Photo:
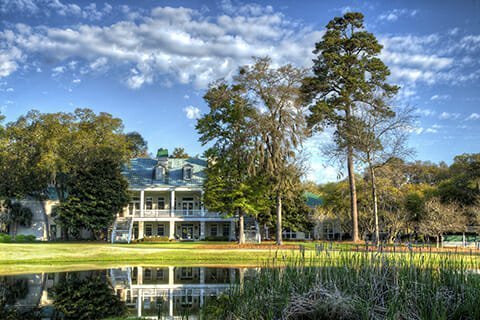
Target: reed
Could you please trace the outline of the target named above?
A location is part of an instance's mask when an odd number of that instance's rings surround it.
[[[235,286],[226,294],[214,299],[210,299],[203,311],[205,319],[353,319],[480,319],[480,268],[477,257],[457,254],[439,254],[417,253],[395,254],[376,252],[345,252],[323,251],[310,254],[290,255],[279,254],[252,276],[247,276],[241,285]]]

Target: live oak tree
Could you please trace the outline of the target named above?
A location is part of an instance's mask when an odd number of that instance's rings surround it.
[[[375,103],[376,96],[380,94],[384,98],[388,98],[397,92],[398,88],[387,83],[386,79],[389,74],[388,68],[378,57],[382,48],[373,34],[365,31],[363,21],[363,13],[347,13],[342,17],[337,17],[328,23],[326,32],[321,41],[317,43],[314,52],[318,56],[314,60],[313,75],[304,79],[302,89],[306,103],[310,103],[310,115],[308,119],[309,126],[316,130],[321,130],[328,126],[335,128],[336,143],[345,149],[350,190],[350,208],[352,219],[352,239],[359,242],[357,200],[355,181],[354,158],[354,147],[350,139],[351,135],[350,130],[359,103],[370,105],[374,108],[388,111],[389,107],[385,105]]]
[[[298,158],[298,151],[306,135],[306,131],[303,106],[300,100],[300,90],[301,82],[306,74],[305,70],[296,68],[291,65],[285,65],[274,69],[271,65],[271,59],[267,58],[256,58],[253,65],[242,67],[239,72],[234,78],[234,85],[244,90],[242,97],[258,110],[255,121],[258,138],[255,143],[261,169],[269,184],[276,208],[276,241],[278,245],[282,244],[282,200],[286,197],[291,196],[291,192],[296,189],[296,183],[301,170],[297,170],[296,165]]]
[[[266,187],[256,169],[257,161],[254,142],[256,138],[253,121],[258,111],[253,107],[242,97],[238,87],[231,86],[224,82],[218,82],[211,85],[204,97],[210,109],[197,123],[196,128],[200,135],[200,142],[204,145],[208,143],[214,144],[206,152],[209,162],[206,171],[207,178],[204,185],[205,191],[204,202],[209,210],[225,212],[231,215],[239,215],[239,244],[245,243],[244,231],[244,218],[246,213],[255,216],[265,209],[265,201]]]
[[[14,122],[8,124],[5,133],[6,144],[5,151],[7,158],[0,168],[0,193],[8,197],[16,197],[33,196],[39,199],[44,199],[52,186],[60,203],[65,203],[73,185],[73,177],[90,163],[93,155],[102,155],[113,162],[117,171],[121,164],[130,158],[129,146],[123,133],[123,125],[121,120],[106,113],[95,114],[91,109],[78,109],[71,113],[41,113],[37,111],[31,111]],[[98,198],[91,201],[99,201]]]

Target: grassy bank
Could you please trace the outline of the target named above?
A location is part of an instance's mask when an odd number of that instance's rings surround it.
[[[10,243],[8,244],[0,244],[0,274],[6,274],[71,270],[93,269],[127,265],[175,265],[179,266],[200,265],[256,266],[261,264],[274,254],[277,248],[272,246],[271,249],[221,249],[227,243],[216,243],[207,245],[203,243],[168,243],[154,244],[150,243],[129,245],[121,244],[91,243],[38,243],[24,244]],[[284,250],[285,254],[289,255],[292,250]]]
[[[236,287],[228,293],[215,300],[210,300],[204,313],[205,319],[336,319],[354,320],[381,319],[459,319],[480,319],[480,309],[477,304],[480,299],[480,265],[477,258],[465,255],[453,254],[407,254],[339,252],[333,253],[324,251],[304,259],[298,257],[288,261],[282,258],[269,261],[264,268],[244,281],[243,285]]]
[[[67,243],[28,243],[22,244],[16,243],[0,244],[0,274],[24,273],[95,269],[128,265],[159,266],[173,265],[180,266],[192,266],[197,265],[214,266],[259,266],[270,260],[274,255],[286,257],[290,257],[298,252],[298,245],[303,245],[307,255],[316,253],[315,243],[290,243],[281,249],[272,244],[252,245],[245,247],[240,247],[228,242],[192,242],[121,244],[93,243],[86,242],[78,243],[71,242]],[[323,244],[321,248],[328,251],[332,257],[343,251],[356,255],[362,254],[356,250],[364,250],[366,246],[360,246],[342,243],[333,243],[331,249],[329,244]],[[471,255],[467,252],[455,254],[450,252],[446,255],[461,257],[465,255],[476,261],[480,259],[479,255]],[[437,254],[433,253],[429,255],[432,260],[441,261],[445,254]],[[394,256],[408,255],[408,253],[398,253]],[[344,262],[340,259],[335,259],[340,265]],[[419,257],[423,253],[416,252],[415,257]]]

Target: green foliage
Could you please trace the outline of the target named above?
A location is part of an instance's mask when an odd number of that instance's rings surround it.
[[[148,156],[148,146],[147,141],[143,138],[141,134],[137,132],[130,132],[125,135],[128,151],[129,149],[131,158],[135,158],[146,157]]]
[[[187,154],[184,149],[185,148],[177,147],[176,147],[173,151],[171,157],[172,158],[189,158],[188,152]]]
[[[59,205],[55,210],[56,216],[56,220],[63,227],[68,229],[72,234],[78,234],[82,228],[90,229],[98,239],[103,231],[113,223],[116,215],[129,202],[128,183],[121,173],[120,165],[112,159],[105,158],[102,154],[97,159],[95,154],[91,154],[91,160],[87,163],[72,176],[72,186],[67,200]]]
[[[351,128],[363,127],[362,120],[355,116],[361,107],[368,107],[376,113],[387,117],[394,114],[385,101],[390,98],[400,89],[385,82],[390,73],[387,66],[378,58],[382,48],[373,34],[365,31],[363,21],[363,14],[355,12],[350,12],[341,17],[336,17],[327,24],[327,30],[320,42],[316,43],[316,47],[313,53],[317,54],[313,68],[314,76],[304,78],[302,87],[303,97],[306,104],[310,104],[310,114],[307,119],[310,128],[320,131],[327,127],[333,127],[336,150],[329,152],[337,155],[339,159],[344,159],[346,153],[350,188],[351,213],[353,222],[352,233],[354,240],[358,241],[358,234],[355,178],[353,162],[355,140],[358,136]]]
[[[33,235],[25,235],[21,234],[17,236],[16,235],[15,241],[18,242],[22,243],[23,242],[34,242],[36,239],[37,238]]]
[[[46,196],[46,191],[49,186],[54,186],[60,201],[64,201],[68,193],[72,175],[87,162],[92,153],[100,152],[119,163],[126,161],[130,156],[129,145],[122,131],[123,127],[122,121],[106,113],[95,114],[91,109],[78,109],[71,113],[41,113],[37,111],[31,111],[14,122],[8,124],[5,133],[5,138],[8,142],[4,150],[5,157],[0,157],[0,195],[7,197],[16,197],[21,198],[27,195],[33,195],[41,198]]]
[[[221,242],[229,241],[229,237],[227,236],[206,236],[205,239],[205,241],[223,241]]]
[[[0,243],[8,243],[12,241],[12,237],[10,235],[6,234],[0,233]]]
[[[56,310],[62,313],[65,320],[73,319],[78,320],[89,320],[102,319],[112,316],[122,316],[126,311],[126,307],[116,295],[105,279],[99,276],[92,276],[85,279],[81,279],[74,274],[72,275],[67,275],[67,278],[56,285],[53,289],[53,299]]]
[[[207,304],[203,311],[203,318],[208,319],[290,319],[294,320],[307,319],[345,319],[349,320],[386,319],[444,319],[448,320],[479,319],[480,310],[477,306],[480,298],[480,278],[472,270],[478,269],[478,261],[464,256],[453,257],[449,255],[438,257],[431,255],[390,255],[379,253],[339,253],[323,251],[314,256],[292,259],[274,259],[263,268],[250,276],[246,274],[243,285],[233,287],[225,294],[215,299],[207,300]]]
[[[450,176],[449,179],[443,181],[439,186],[439,194],[443,201],[449,202],[454,201],[466,206],[470,206],[476,204],[476,203],[480,197],[480,153],[475,154],[465,154],[454,157],[454,163],[450,166],[449,171]]]
[[[8,200],[4,202],[4,207],[2,211],[0,211],[0,223],[5,225],[10,226],[13,232],[13,237],[15,240],[16,234],[17,226],[24,226],[29,227],[32,222],[33,214],[30,208],[24,206],[19,202],[15,202]]]
[[[255,169],[255,162],[257,158],[255,147],[252,142],[255,136],[251,122],[258,112],[242,96],[238,88],[219,82],[211,85],[204,98],[210,107],[210,112],[199,119],[196,127],[199,133],[202,144],[213,143],[213,146],[205,153],[210,159],[206,172],[207,178],[204,185],[205,193],[204,200],[208,210],[223,212],[234,215],[240,212],[256,216],[266,208],[265,201],[266,185]]]

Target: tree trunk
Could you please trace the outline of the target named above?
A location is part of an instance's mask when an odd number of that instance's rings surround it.
[[[12,225],[12,239],[14,240],[16,239],[17,227],[17,222],[13,222]]]
[[[370,171],[372,183],[371,189],[372,193],[373,207],[374,214],[375,228],[375,243],[378,247],[380,238],[379,233],[379,228],[378,209],[377,198],[376,185],[376,181],[375,172],[374,168],[370,165]]]
[[[437,235],[436,238],[436,247],[439,248],[440,246],[440,235]]]
[[[359,236],[358,221],[357,200],[355,180],[355,176],[353,160],[353,149],[350,145],[347,148],[347,160],[348,176],[349,182],[350,200],[350,204],[352,220],[352,239],[355,243],[360,241]]]
[[[244,225],[244,213],[243,211],[239,209],[238,211],[239,221],[239,233],[238,244],[245,244],[245,240]]]
[[[277,229],[276,244],[278,245],[282,245],[282,198],[279,192],[277,194],[276,205],[277,225]]]

